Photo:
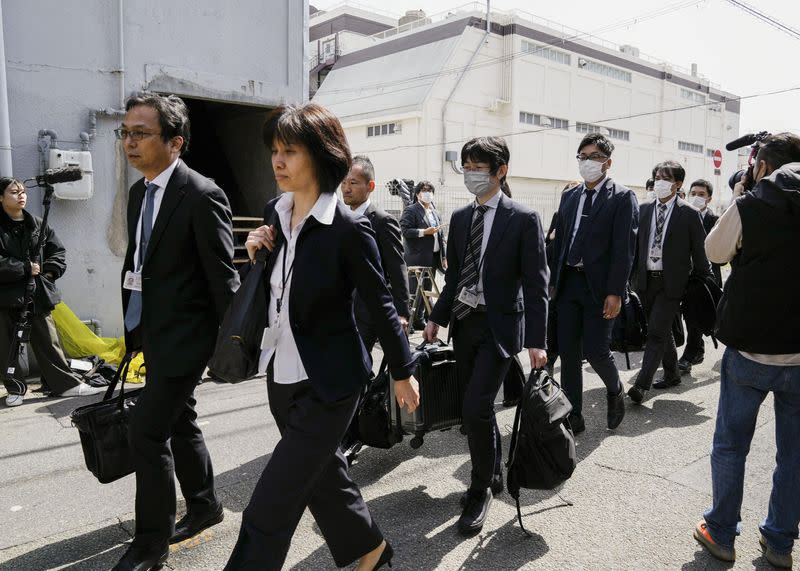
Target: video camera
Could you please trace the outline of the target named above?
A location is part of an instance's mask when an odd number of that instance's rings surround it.
[[[733,192],[735,184],[741,181],[743,184],[745,192],[751,191],[754,185],[753,174],[753,163],[760,147],[760,143],[772,134],[766,131],[762,131],[754,134],[747,134],[728,143],[725,147],[729,152],[746,146],[751,146],[751,151],[748,160],[748,168],[736,172],[729,178],[729,186]]]
[[[415,181],[411,179],[403,179],[398,178],[388,181],[385,185],[391,195],[398,196],[402,199],[404,209],[414,203],[414,193]]]

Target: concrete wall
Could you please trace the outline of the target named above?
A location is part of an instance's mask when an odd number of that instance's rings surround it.
[[[302,101],[307,95],[307,0],[233,0],[222,3],[215,0],[161,0],[54,2],[47,0],[3,0],[3,10],[14,168],[16,177],[28,178],[41,172],[36,138],[39,129],[51,129],[59,133],[58,148],[79,149],[79,132],[88,131],[90,109],[121,108],[118,19],[121,5],[124,25],[124,96],[145,88],[197,98],[265,107],[288,101]],[[112,132],[120,118],[100,118],[91,148],[95,175],[95,196],[88,201],[54,201],[50,222],[68,250],[68,271],[59,284],[65,300],[81,318],[98,318],[106,335],[122,334],[119,279],[125,237],[124,214],[128,185],[140,176],[126,168]],[[38,213],[41,194],[32,190],[29,201],[31,211]]]

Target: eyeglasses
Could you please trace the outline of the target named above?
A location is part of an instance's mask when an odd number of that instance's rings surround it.
[[[130,131],[123,128],[113,130],[117,139],[123,141],[129,137],[133,141],[140,141],[147,137],[160,134],[158,133],[152,133],[139,130],[134,131]]]
[[[575,158],[580,161],[589,160],[601,162],[604,162],[610,158],[600,153],[593,153],[589,155],[582,154],[578,154]]]

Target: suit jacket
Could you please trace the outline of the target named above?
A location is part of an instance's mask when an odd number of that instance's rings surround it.
[[[590,224],[589,232],[584,242],[583,263],[594,301],[601,304],[608,295],[625,296],[626,287],[634,261],[637,229],[639,224],[638,205],[635,195],[631,190],[609,178],[595,197],[587,220],[580,224]],[[558,296],[563,270],[569,254],[571,239],[583,186],[582,184],[563,193],[559,207],[556,234],[553,243],[553,260],[550,284],[555,289],[554,300]]]
[[[405,246],[405,260],[409,266],[442,267],[441,260],[445,258],[446,253],[443,230],[438,232],[439,246],[438,261],[434,254],[434,236],[419,236],[419,230],[431,227],[426,215],[426,211],[420,202],[416,202],[404,209],[400,220]]]
[[[709,210],[707,210],[705,216],[701,215],[704,229],[707,236],[716,224],[720,216],[715,215]],[[718,286],[722,287],[721,269],[722,265],[718,264],[712,263],[712,274]]]
[[[143,348],[148,367],[162,377],[183,377],[201,372],[212,354],[220,322],[239,283],[238,275],[233,266],[233,244],[231,211],[225,193],[210,180],[179,161],[167,185],[145,254],[142,272],[142,321],[134,332],[125,332],[127,350]],[[134,269],[135,233],[146,189],[142,178],[131,187],[127,209],[128,247],[121,275],[123,280],[126,272]],[[130,292],[122,287],[123,313],[127,308]]]
[[[406,318],[410,317],[408,273],[404,257],[404,251],[399,224],[394,217],[371,203],[364,214],[370,223],[376,238],[385,280],[391,292],[398,315]],[[372,323],[366,306],[360,296],[356,296],[355,305],[356,320],[366,323]]]
[[[710,266],[706,256],[704,247],[705,233],[699,212],[682,199],[677,198],[668,222],[662,245],[663,282],[666,296],[672,299],[682,299],[691,273],[693,272],[700,277],[710,276]],[[640,227],[637,254],[637,282],[639,291],[643,294],[647,284],[647,261],[649,254],[649,245],[651,229],[653,225],[653,213],[656,202],[652,201],[642,205],[640,213]]]
[[[311,382],[322,398],[330,402],[349,397],[366,383],[372,372],[372,361],[357,330],[354,314],[354,293],[361,298],[369,314],[394,379],[408,378],[412,373],[412,361],[407,338],[400,324],[391,294],[385,282],[375,235],[369,221],[364,217],[354,215],[349,208],[338,202],[331,225],[322,224],[312,217],[306,221],[297,239],[289,299],[290,325],[302,362]],[[276,232],[276,244],[267,261],[265,283],[268,304],[271,293],[268,283],[282,246],[286,241],[275,208],[276,198],[267,204],[264,214],[265,225],[274,225]]]
[[[524,348],[546,348],[547,301],[548,272],[542,225],[538,214],[501,193],[484,256],[482,271],[484,295],[490,328],[498,350],[505,358],[514,355]],[[452,213],[449,235],[448,266],[445,276],[446,283],[430,317],[433,322],[442,325],[450,323],[453,304],[459,294],[457,290],[471,225],[474,204],[470,204]],[[457,335],[457,321],[450,326]]]

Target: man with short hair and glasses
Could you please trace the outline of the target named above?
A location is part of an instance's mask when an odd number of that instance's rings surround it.
[[[635,195],[630,189],[612,180],[607,174],[612,164],[613,143],[602,134],[592,133],[584,137],[579,146],[576,159],[583,183],[562,194],[554,242],[550,281],[551,297],[556,302],[558,348],[562,363],[561,374],[562,385],[573,407],[569,422],[574,432],[579,433],[586,429],[582,411],[582,361],[585,357],[607,387],[607,428],[614,429],[621,423],[625,413],[623,388],[610,348],[613,321],[619,314],[633,262],[638,222],[638,207]]]

